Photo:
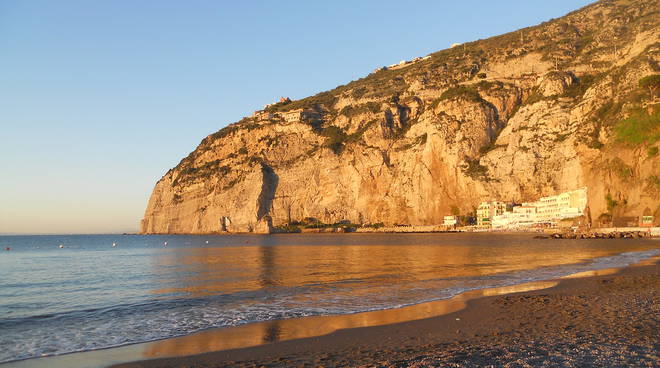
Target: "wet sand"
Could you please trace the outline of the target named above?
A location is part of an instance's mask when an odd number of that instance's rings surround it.
[[[467,308],[437,317],[380,326],[340,330],[324,336],[278,342],[254,347],[213,352],[190,356],[167,358],[121,364],[115,367],[326,367],[426,367],[431,366],[464,367],[478,366],[535,367],[541,366],[580,367],[588,366],[631,367],[659,366],[660,334],[660,304],[660,263],[651,265],[625,268],[620,273],[589,277],[564,279],[554,288],[519,293],[479,298],[467,302]]]

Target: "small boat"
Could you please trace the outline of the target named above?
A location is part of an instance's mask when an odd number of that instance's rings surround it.
[[[65,245],[61,244],[59,246],[60,249],[64,248],[64,246]]]

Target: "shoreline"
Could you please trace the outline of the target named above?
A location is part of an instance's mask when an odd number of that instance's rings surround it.
[[[278,343],[291,342],[322,337],[344,330],[368,328],[433,318],[465,309],[468,301],[493,295],[502,295],[519,292],[547,289],[557,285],[559,280],[542,280],[513,285],[464,291],[450,298],[419,303],[393,308],[348,314],[311,316],[249,323],[243,325],[223,327],[214,327],[181,336],[176,336],[148,342],[129,344],[87,351],[67,353],[58,355],[24,359],[0,364],[1,368],[50,367],[96,367],[117,366],[155,359],[172,359],[203,354],[210,354],[227,351],[259,348],[267,345],[262,340],[270,332],[277,330]],[[592,272],[614,272],[618,269],[603,269]]]
[[[333,227],[313,228],[301,228],[300,231],[275,231],[267,233],[243,232],[220,232],[198,233],[128,233],[120,235],[132,235],[145,236],[156,235],[165,236],[169,235],[174,236],[184,236],[188,235],[193,236],[218,236],[247,235],[262,236],[266,235],[325,234],[460,234],[548,234],[567,233],[571,228],[532,228],[504,229],[470,228],[458,227],[454,229],[447,229],[442,225],[410,225],[412,226],[389,227],[371,228],[367,227],[351,228]],[[650,238],[660,237],[660,227],[595,227],[585,231],[574,232],[576,234],[599,233],[605,234],[616,233],[648,233]]]
[[[395,345],[413,345],[412,349],[428,347],[429,341],[435,341],[438,337],[445,343],[463,341],[472,329],[458,322],[458,331],[454,332],[454,316],[465,322],[464,314],[493,316],[484,305],[484,301],[523,295],[535,295],[539,293],[553,293],[566,287],[566,283],[585,283],[594,277],[598,278],[629,274],[651,274],[657,286],[660,263],[657,256],[626,267],[588,271],[570,275],[562,278],[497,288],[468,291],[449,299],[422,303],[400,308],[335,316],[321,316],[255,323],[229,328],[213,328],[188,335],[150,342],[43,358],[37,358],[0,364],[3,368],[48,366],[57,367],[90,366],[106,366],[113,363],[120,363],[116,367],[142,367],[199,366],[210,367],[231,365],[239,367],[265,364],[269,366],[287,366],[290,357],[312,366],[322,365],[316,360],[323,356],[346,357],[351,363],[332,362],[323,364],[351,366],[355,364],[367,364],[375,362],[372,357],[359,357],[361,350],[387,355],[392,353]],[[227,340],[240,339],[241,329],[256,328],[260,331],[256,334],[262,339],[266,330],[276,342],[263,341],[255,346],[233,347],[221,342]],[[303,320],[318,320],[317,326],[331,327],[331,331],[318,331],[307,337],[287,339],[287,331],[304,326]],[[188,350],[191,345],[205,345],[207,353]],[[225,332],[237,331],[231,339]],[[361,346],[360,351],[349,351],[356,346]],[[437,327],[429,331],[427,324]],[[652,265],[642,266],[649,261]],[[419,330],[427,330],[420,335]]]
[[[342,228],[305,229],[299,232],[276,232],[266,233],[232,232],[188,233],[127,233],[115,234],[111,233],[105,234],[0,234],[0,237],[51,236],[85,236],[96,235],[119,236],[220,236],[275,236],[298,235],[337,235],[360,234],[366,235],[375,234],[405,235],[444,234],[487,234],[496,235],[537,234],[540,239],[554,239],[577,240],[583,239],[650,238],[660,238],[660,227],[627,227],[625,228],[594,228],[586,232],[573,232],[558,228],[518,229],[495,230],[491,229],[463,229],[441,230],[420,230],[410,231],[405,229],[401,230],[360,228],[353,231],[346,231]]]
[[[118,364],[114,368],[197,367],[308,366],[435,366],[469,366],[510,362],[547,365],[558,365],[590,362],[593,366],[657,365],[660,361],[656,352],[658,337],[658,297],[660,293],[660,260],[656,257],[621,269],[608,269],[584,272],[553,280],[555,284],[548,288],[473,298],[466,301],[466,307],[439,316],[377,326],[343,329],[321,336],[277,342],[258,346],[175,357],[161,358]]]

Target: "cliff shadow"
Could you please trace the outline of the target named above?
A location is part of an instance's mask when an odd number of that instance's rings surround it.
[[[275,195],[279,180],[278,176],[275,172],[272,167],[262,162],[261,166],[262,174],[262,187],[258,199],[258,206],[257,219],[260,220],[265,216],[269,215]]]

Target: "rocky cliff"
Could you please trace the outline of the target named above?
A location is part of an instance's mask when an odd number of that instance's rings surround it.
[[[437,224],[450,212],[471,213],[481,200],[527,201],[584,186],[588,187],[589,215],[593,221],[613,216],[640,216],[644,210],[660,217],[660,102],[651,77],[659,72],[660,0],[618,0],[598,2],[560,18],[508,34],[457,46],[408,63],[379,70],[359,80],[301,100],[280,102],[204,138],[198,147],[157,182],[140,228],[143,233],[267,232],[269,228],[312,217],[329,224],[346,219],[354,223]]]

